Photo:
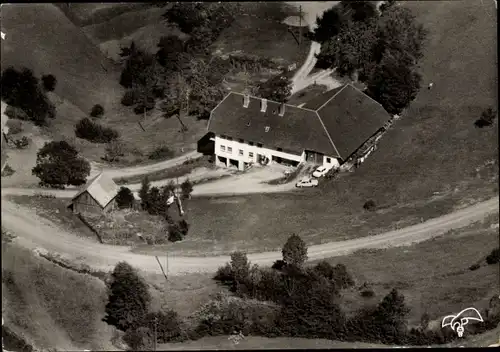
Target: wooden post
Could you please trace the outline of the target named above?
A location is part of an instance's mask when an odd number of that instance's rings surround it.
[[[299,52],[300,50],[302,39],[302,9],[302,5],[300,5],[299,8]]]

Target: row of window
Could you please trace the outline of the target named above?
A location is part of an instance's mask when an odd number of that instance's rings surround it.
[[[225,135],[220,135],[219,138],[221,139],[230,140],[228,141],[233,141],[233,138]],[[251,146],[255,145],[255,143],[251,141],[246,142]],[[257,147],[263,147],[263,144],[261,143],[256,143]],[[238,141],[240,143],[245,143],[245,141],[244,140],[240,138]]]
[[[222,145],[220,147],[220,151],[222,152],[226,152],[226,146]],[[238,154],[239,156],[243,156],[244,155],[244,151],[240,149],[239,148]],[[232,152],[232,147],[227,147],[227,153],[231,154]],[[252,158],[254,155],[254,153],[249,151],[248,156]]]

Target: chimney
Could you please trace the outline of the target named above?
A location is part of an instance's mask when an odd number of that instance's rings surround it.
[[[279,116],[284,116],[285,110],[285,105],[286,104],[282,103],[279,108]]]
[[[243,107],[248,108],[250,100],[250,99],[249,95],[245,94],[244,97]]]
[[[267,99],[262,98],[261,101],[261,112],[266,112],[267,108]]]

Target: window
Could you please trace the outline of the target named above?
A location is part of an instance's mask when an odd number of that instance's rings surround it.
[[[265,128],[265,132],[269,132],[270,128],[271,127],[267,126]]]
[[[230,141],[234,140],[233,139],[232,137],[227,137],[226,139]]]
[[[257,143],[257,147],[261,148],[263,145],[261,143]]]
[[[243,150],[240,149],[239,152],[239,156],[243,156],[244,154],[243,155]]]
[[[283,151],[283,149],[279,147],[277,147],[277,151]]]
[[[225,139],[226,139],[226,136],[224,135],[220,135],[220,137],[218,138]]]
[[[226,149],[224,145],[221,145],[220,147],[220,151],[225,152]]]
[[[247,143],[251,146],[255,145],[254,144],[254,142],[250,141]]]
[[[253,158],[254,154],[253,152],[249,152],[249,157]]]
[[[240,143],[244,143],[244,140],[243,139],[239,139],[238,142]]]
[[[232,153],[232,147],[228,147],[227,149],[228,153]]]
[[[327,157],[326,160],[327,163],[331,163],[331,158]]]

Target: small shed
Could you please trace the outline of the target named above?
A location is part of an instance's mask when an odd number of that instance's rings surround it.
[[[116,208],[116,198],[119,188],[113,180],[105,175],[101,171],[101,173],[89,181],[82,188],[73,198],[70,206],[74,213],[91,213],[96,214],[110,212]]]

